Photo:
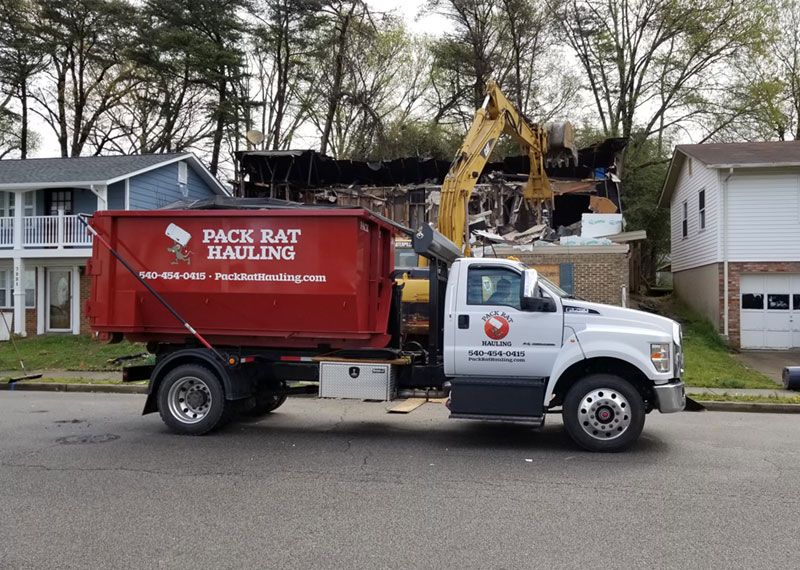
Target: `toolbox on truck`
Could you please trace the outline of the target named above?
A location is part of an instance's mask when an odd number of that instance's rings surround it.
[[[395,397],[396,391],[396,365],[386,361],[323,361],[319,365],[319,397],[324,398],[355,399],[389,401]]]
[[[218,210],[98,211],[90,224],[180,314],[213,345],[311,348],[385,347],[391,338],[387,331],[392,298],[394,253],[392,234],[395,230],[389,223],[363,209],[292,209]],[[86,268],[91,277],[91,295],[86,308],[92,329],[102,333],[124,335],[130,340],[181,344],[190,336],[180,322],[123,267],[108,250],[95,240],[92,259]]]

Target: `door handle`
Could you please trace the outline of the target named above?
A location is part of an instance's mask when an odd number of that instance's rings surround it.
[[[459,315],[458,318],[458,328],[461,329],[468,329],[469,327],[469,315]]]

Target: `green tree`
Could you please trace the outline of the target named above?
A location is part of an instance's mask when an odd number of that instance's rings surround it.
[[[243,35],[248,28],[241,16],[249,4],[248,0],[147,0],[143,8],[151,26],[150,40],[154,49],[158,50],[160,62],[180,62],[186,77],[194,84],[207,88],[210,95],[206,102],[208,115],[211,123],[210,171],[215,175],[219,169],[223,140],[228,126],[235,123],[240,106],[242,94],[235,89],[244,73]]]
[[[29,91],[33,77],[45,67],[45,54],[42,43],[35,31],[34,23],[38,17],[36,5],[29,0],[5,0],[0,6],[0,92],[3,100],[0,104],[0,112],[4,113],[4,129],[12,129],[18,132],[18,136],[10,135],[6,136],[6,148],[12,148],[19,151],[20,157],[24,159],[33,145],[29,131]],[[8,107],[12,99],[18,102],[19,113],[12,112]]]
[[[95,129],[102,123],[107,112],[118,104],[134,74],[134,70],[124,57],[124,51],[130,40],[134,10],[133,6],[124,0],[35,0],[40,15],[34,31],[42,41],[47,57],[41,87],[32,94],[38,105],[35,110],[56,133],[62,156],[78,156],[82,154]]]
[[[261,109],[257,122],[246,127],[251,128],[257,124],[265,135],[265,145],[275,150],[281,148],[290,141],[296,129],[307,117],[307,110],[301,103],[304,86],[314,83],[312,62],[319,56],[319,49],[309,31],[322,25],[321,0],[259,0],[252,6],[252,14],[257,23],[252,32],[250,62],[255,85],[257,104]]]

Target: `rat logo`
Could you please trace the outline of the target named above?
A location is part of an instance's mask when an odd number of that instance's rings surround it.
[[[489,338],[493,340],[500,340],[506,337],[510,329],[509,321],[503,316],[496,315],[486,319],[484,326],[484,331]]]
[[[165,231],[165,235],[173,240],[173,246],[165,248],[167,251],[175,254],[175,260],[171,262],[171,265],[178,265],[182,260],[191,266],[191,261],[190,256],[194,253],[185,249],[192,235],[172,222]]]

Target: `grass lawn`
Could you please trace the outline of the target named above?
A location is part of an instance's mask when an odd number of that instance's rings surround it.
[[[144,345],[126,341],[116,344],[107,344],[85,335],[53,335],[36,338],[17,338],[17,347],[28,371],[55,369],[78,370],[120,370],[122,366],[115,366],[107,361],[116,357],[147,352]],[[10,341],[0,343],[0,370],[20,370],[16,354]],[[140,364],[148,361],[144,360],[129,361],[124,364]]]
[[[646,298],[647,303],[658,307],[660,314],[674,319],[681,323],[683,330],[685,369],[684,380],[688,386],[739,389],[754,388],[779,388],[777,384],[768,377],[739,363],[731,356],[730,351],[710,322],[674,297],[674,296],[659,298]]]

